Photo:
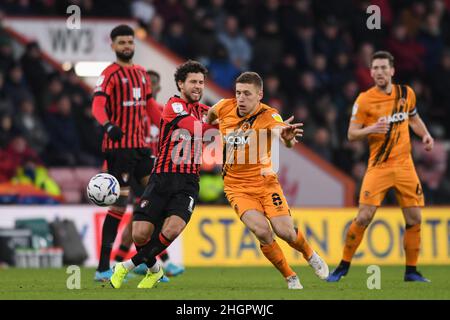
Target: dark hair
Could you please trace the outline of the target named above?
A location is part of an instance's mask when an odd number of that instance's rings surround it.
[[[122,24],[117,26],[111,31],[110,36],[111,40],[114,41],[117,36],[134,36],[134,32],[132,28],[130,26]]]
[[[178,90],[180,91],[178,84],[179,81],[184,82],[186,79],[189,73],[201,73],[205,76],[205,78],[208,73],[208,72],[207,68],[200,63],[196,61],[192,60],[188,60],[188,61],[184,63],[177,68],[175,73],[174,76],[176,85]]]
[[[387,59],[389,62],[389,64],[392,68],[394,65],[394,58],[392,54],[390,52],[386,51],[378,51],[374,53],[371,58],[371,66],[375,59]]]
[[[235,82],[236,83],[240,83],[253,84],[257,87],[261,89],[263,88],[263,81],[259,74],[255,72],[253,72],[247,71],[249,72],[244,72],[240,75],[238,77]]]
[[[157,72],[153,70],[147,70],[146,72],[149,76],[153,76],[157,78],[159,81],[160,77],[160,74]]]

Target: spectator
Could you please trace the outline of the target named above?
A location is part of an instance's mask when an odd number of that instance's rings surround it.
[[[224,45],[228,52],[228,55],[233,65],[241,71],[247,70],[249,66],[249,63],[252,57],[252,51],[250,46],[248,42],[239,29],[238,19],[234,16],[231,15],[226,18],[224,32],[218,33],[218,39],[220,43]]]
[[[200,22],[199,28],[193,32],[193,46],[197,49],[195,57],[197,58],[197,60],[207,61],[206,64],[208,64],[208,61],[214,53],[214,49],[218,41],[216,33],[214,27],[214,22],[211,16],[206,15]]]
[[[12,117],[10,114],[6,113],[1,114],[0,112],[0,149],[4,148],[8,145],[12,138],[14,133],[13,128],[13,122]]]
[[[281,89],[286,93],[288,100],[294,100],[297,93],[298,87],[297,81],[298,73],[298,66],[296,58],[293,53],[286,53],[282,59],[282,63],[277,69],[277,75],[279,75]]]
[[[137,0],[133,1],[130,8],[132,16],[138,20],[142,25],[148,25],[156,14],[156,12],[155,8],[153,4],[153,0]]]
[[[430,111],[437,118],[444,119],[446,124],[450,123],[450,114],[446,111],[450,105],[450,92],[449,88],[450,78],[450,49],[446,49],[441,56],[440,63],[436,70],[432,73],[431,80],[431,87],[433,107]]]
[[[55,111],[55,106],[56,100],[60,97],[63,92],[64,87],[61,79],[59,75],[55,73],[48,75],[48,86],[44,96],[44,110],[37,110],[40,115],[44,116],[48,111],[53,112]]]
[[[44,93],[47,86],[47,72],[44,66],[42,59],[42,54],[39,46],[37,42],[31,42],[26,45],[25,52],[21,58],[20,61],[24,74],[26,81],[30,88],[34,96],[36,105],[38,110],[43,110],[44,106]]]
[[[26,98],[31,98],[33,97],[32,93],[26,83],[23,73],[23,71],[20,65],[16,63],[13,63],[8,71],[8,75],[7,80],[5,85],[5,89],[12,101],[13,105],[19,105],[21,99]]]
[[[327,61],[331,61],[334,57],[336,53],[345,50],[346,46],[340,35],[340,29],[338,22],[336,18],[332,16],[326,18],[322,25],[321,32],[316,34],[315,43],[315,49],[316,51],[325,55]]]
[[[1,32],[3,31],[1,27],[0,28],[0,72],[4,74],[6,74],[10,68],[14,63],[13,51],[12,48],[11,41],[5,32]]]
[[[390,37],[386,40],[386,47],[388,51],[390,51],[395,58],[395,66],[397,73],[397,81],[404,81],[411,78],[413,76],[424,71],[424,66],[423,59],[425,52],[424,47],[414,38],[408,37],[407,29],[403,24],[398,24],[393,27]]]
[[[429,14],[426,18],[425,24],[420,32],[418,37],[418,41],[425,49],[424,59],[425,65],[427,71],[432,71],[438,66],[441,53],[444,48],[444,41],[441,33],[439,17],[435,14]]]
[[[163,18],[159,15],[155,15],[151,21],[148,28],[149,34],[150,37],[156,41],[161,42],[163,42],[163,33],[165,26],[165,24]]]
[[[46,116],[46,121],[45,121],[50,138],[49,145],[49,151],[47,155],[48,164],[56,166],[74,166],[78,164],[78,158],[81,152],[79,137],[75,122],[72,116],[70,98],[66,95],[62,95],[55,104],[53,112],[49,112]]]
[[[330,162],[332,161],[332,153],[331,148],[330,135],[327,129],[323,127],[320,127],[316,129],[314,133],[314,137],[311,145],[311,149],[314,151],[323,159]]]
[[[280,87],[280,82],[278,77],[274,74],[268,74],[264,79],[264,94],[263,101],[269,105],[277,109],[281,115],[285,118],[287,117],[286,108],[285,110],[286,103],[286,99],[285,95],[281,92]]]
[[[41,120],[36,114],[33,102],[29,99],[24,99],[20,104],[20,112],[15,115],[14,122],[15,126],[20,134],[26,139],[28,145],[33,146],[34,150],[40,155],[42,155],[46,148],[48,143],[49,138],[47,133]]]
[[[374,52],[374,48],[372,44],[368,43],[363,43],[360,47],[356,60],[355,65],[356,65],[355,74],[360,90],[364,91],[370,88],[373,84],[373,80],[370,74],[370,61],[371,57]]]
[[[234,82],[236,78],[239,74],[239,70],[231,63],[228,57],[228,53],[225,47],[221,44],[217,43],[214,50],[214,54],[208,66],[210,74],[210,78],[215,82],[221,87],[227,90],[232,90],[234,87]]]
[[[185,58],[190,58],[191,54],[189,42],[190,42],[189,35],[186,34],[182,22],[177,21],[169,25],[169,29],[168,34],[164,36],[164,44],[173,51],[177,54]]]
[[[265,24],[261,33],[257,39],[255,43],[254,50],[254,55],[253,64],[252,68],[259,72],[263,74],[273,72],[275,67],[281,62],[283,45],[282,40],[280,35],[279,24],[274,20],[270,20]]]
[[[4,76],[2,72],[0,72],[0,114],[5,113],[12,113],[13,111],[13,107],[12,100],[7,93],[7,91],[5,88],[5,81]]]
[[[0,159],[3,159],[0,162],[0,182],[5,182],[10,181],[12,177],[16,174],[17,169],[23,164],[31,159],[36,163],[42,163],[38,156],[36,152],[28,145],[24,137],[19,135],[15,135],[10,141],[5,149],[0,149]]]
[[[309,67],[312,65],[314,54],[314,39],[315,31],[311,22],[307,21],[305,21],[296,26],[296,31],[292,40],[288,42],[292,43],[292,49],[295,54],[300,67],[304,69]]]

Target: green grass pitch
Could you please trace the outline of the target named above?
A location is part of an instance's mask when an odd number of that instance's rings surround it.
[[[174,278],[168,283],[160,283],[156,288],[149,290],[136,289],[136,285],[142,277],[137,276],[130,279],[119,289],[112,289],[108,283],[97,283],[93,281],[94,268],[81,268],[81,289],[67,289],[66,282],[70,275],[66,273],[66,269],[16,269],[12,268],[0,270],[0,299],[89,299],[97,299],[104,300],[118,299],[187,300],[191,299],[200,300],[206,299],[243,300],[252,299],[256,300],[313,299],[450,299],[450,285],[449,266],[422,266],[418,269],[427,277],[432,280],[432,283],[403,283],[404,266],[381,266],[381,289],[367,289],[367,280],[370,275],[366,271],[366,267],[353,266],[349,274],[338,283],[329,283],[318,280],[309,267],[298,267],[294,268],[298,274],[304,287],[304,290],[288,290],[285,282],[273,267],[188,267],[184,274]]]

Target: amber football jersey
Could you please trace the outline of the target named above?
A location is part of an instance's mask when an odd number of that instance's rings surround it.
[[[416,98],[414,92],[410,87],[401,85],[393,85],[391,93],[387,94],[374,87],[360,94],[357,98],[353,108],[351,122],[361,124],[365,127],[372,125],[381,119],[385,120],[389,125],[389,131],[385,134],[370,134],[368,137],[370,152],[369,163],[369,167],[376,166],[383,164],[392,165],[407,163],[411,160],[411,147],[409,131],[409,117],[415,116],[417,112],[416,105]]]
[[[275,174],[272,169],[271,155],[272,139],[272,130],[276,127],[285,126],[277,110],[267,105],[261,103],[252,114],[244,116],[239,116],[236,99],[223,99],[215,105],[219,121],[219,127],[221,134],[223,145],[223,168],[224,182],[226,186],[232,185],[244,189],[251,187],[263,186],[264,175],[271,175]]]

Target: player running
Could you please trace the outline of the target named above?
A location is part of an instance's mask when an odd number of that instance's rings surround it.
[[[286,280],[289,289],[303,289],[298,277],[289,265],[280,247],[274,237],[272,231],[292,247],[301,252],[303,256],[314,269],[317,276],[322,279],[326,279],[328,275],[328,266],[310,246],[304,237],[301,231],[294,227],[289,207],[280,185],[276,174],[272,169],[270,146],[270,137],[274,134],[290,149],[297,141],[296,136],[302,134],[301,124],[290,124],[293,118],[284,123],[276,109],[262,103],[263,91],[263,83],[261,78],[256,72],[244,72],[236,79],[235,98],[221,100],[209,110],[207,119],[208,123],[214,123],[217,119],[224,143],[224,161],[223,165],[224,189],[227,198],[241,220],[255,235],[259,241],[261,250],[266,258],[278,269]],[[263,137],[268,135],[267,148],[263,152],[265,143]],[[253,155],[255,162],[251,161]]]
[[[165,105],[160,126],[159,153],[149,184],[146,188],[141,199],[140,204],[133,217],[133,239],[137,247],[138,252],[132,259],[116,264],[110,283],[115,288],[120,288],[127,274],[141,263],[145,263],[149,269],[143,280],[138,284],[138,288],[152,288],[164,275],[162,267],[155,257],[169,246],[184,229],[189,221],[197,200],[199,189],[199,169],[202,145],[202,135],[205,131],[214,126],[201,122],[209,108],[199,102],[202,97],[205,84],[206,68],[198,62],[188,61],[177,68],[175,75],[175,83],[182,96],[173,96]],[[199,127],[201,136],[195,136],[194,127]]]
[[[146,131],[145,136],[146,142],[152,150],[152,167],[153,169],[154,159],[156,158],[158,151],[159,123],[152,123],[144,113],[144,121],[146,124]],[[122,262],[127,256],[133,242],[132,235],[132,218],[122,233],[120,245],[115,257],[115,261]],[[167,276],[176,276],[182,274],[185,269],[181,266],[176,264],[171,261],[168,251],[164,250],[158,257],[162,262],[164,271]],[[153,97],[158,108],[162,112],[163,110],[163,106],[156,102],[157,96],[161,89],[159,73],[153,70],[147,70],[147,74],[150,76]],[[135,181],[135,179],[132,179],[131,184],[134,197],[132,203],[138,206],[141,197],[144,191],[145,187]],[[143,263],[134,269],[134,273],[145,275],[148,269],[146,265]],[[169,282],[168,278],[164,276],[161,280],[161,282]]]

